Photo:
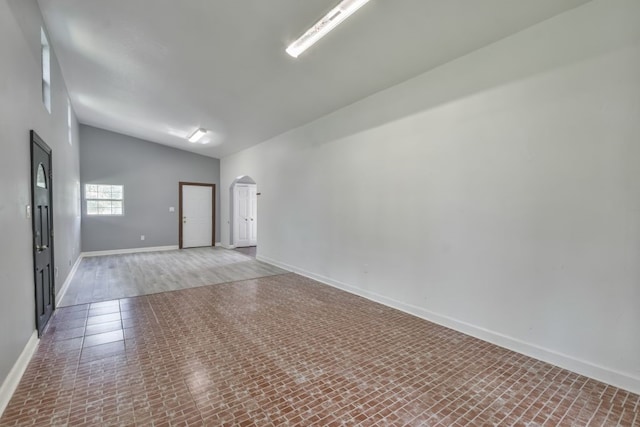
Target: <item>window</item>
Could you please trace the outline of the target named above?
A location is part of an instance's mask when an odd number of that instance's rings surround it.
[[[70,99],[67,99],[67,117],[68,137],[68,141],[69,145],[72,145],[72,109],[70,101]]]
[[[36,180],[36,186],[40,188],[46,189],[47,187],[46,173],[44,167],[42,163],[40,163],[38,168]]]
[[[42,70],[42,95],[43,103],[48,112],[51,113],[51,84],[50,61],[50,48],[49,43],[43,28],[41,28],[41,48]]]
[[[86,209],[87,215],[101,215],[106,216],[123,215],[123,185],[113,185],[85,184],[85,191]]]

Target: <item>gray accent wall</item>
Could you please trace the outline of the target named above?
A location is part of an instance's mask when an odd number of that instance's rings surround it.
[[[35,313],[32,250],[33,235],[31,221],[26,214],[26,208],[30,203],[30,144],[29,131],[33,128],[52,149],[53,169],[53,203],[54,211],[56,287],[59,291],[78,257],[80,244],[78,124],[72,111],[71,124],[71,142],[68,137],[68,93],[55,53],[55,46],[51,46],[51,115],[42,104],[41,83],[40,33],[43,20],[36,0],[0,0],[0,229],[2,233],[0,244],[0,411],[2,412],[3,384],[35,330]]]
[[[124,216],[87,216],[84,195],[82,206],[82,248],[83,252],[178,245],[179,182],[195,182],[216,184],[216,241],[220,235],[220,205],[219,200],[220,160],[180,150],[144,140],[85,125],[80,125],[80,173],[83,190],[85,184],[108,184],[124,186]],[[174,212],[170,212],[170,207],[175,207]],[[146,240],[141,240],[143,234]]]

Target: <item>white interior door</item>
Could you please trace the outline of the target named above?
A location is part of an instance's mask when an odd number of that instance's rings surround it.
[[[249,208],[250,212],[249,229],[249,246],[257,246],[257,190],[256,186],[249,186]]]
[[[235,185],[234,192],[234,246],[239,247],[255,246],[257,243],[257,194],[255,185],[240,185]]]
[[[213,228],[213,188],[208,186],[182,185],[182,228],[183,232],[182,247],[187,248],[194,247],[213,246],[212,236]]]

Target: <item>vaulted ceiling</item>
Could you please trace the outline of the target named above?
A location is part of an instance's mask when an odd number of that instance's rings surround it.
[[[299,58],[294,60],[285,53],[285,47],[335,5],[336,0],[38,0],[79,120],[84,123],[213,157],[224,157],[311,121],[335,110],[584,3],[589,0],[372,0],[344,23]],[[209,129],[208,145],[191,144],[184,139],[199,126]]]

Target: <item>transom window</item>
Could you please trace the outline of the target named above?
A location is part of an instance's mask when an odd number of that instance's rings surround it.
[[[50,60],[51,53],[49,43],[43,28],[41,28],[41,55],[42,77],[42,95],[43,103],[47,111],[51,114],[51,83]]]
[[[69,145],[73,145],[72,142],[72,108],[71,106],[70,99],[67,99],[67,131],[68,141]]]
[[[86,211],[88,215],[95,215],[112,216],[123,215],[124,211],[123,186],[119,185],[85,184],[85,189]]]

